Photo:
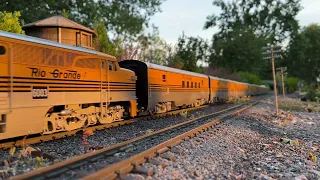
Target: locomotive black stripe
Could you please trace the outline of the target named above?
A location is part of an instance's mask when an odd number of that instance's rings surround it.
[[[50,82],[41,82],[19,81],[13,81],[13,83],[22,84],[50,84],[67,85],[77,85],[81,86],[85,85],[100,86],[100,82],[99,84],[93,84],[77,83],[66,83]],[[117,82],[110,82],[110,85],[123,86],[131,86],[135,85],[135,83],[133,84],[127,84],[121,83],[121,84]],[[11,83],[8,81],[0,81],[0,83]],[[105,83],[101,83],[103,84],[107,84],[106,81]]]
[[[100,86],[48,86],[46,87],[53,88],[75,88],[77,89],[82,88],[86,89],[84,88],[93,88],[100,89]],[[135,89],[135,87],[131,86],[116,86],[118,85],[114,86],[110,85],[109,87],[113,89]],[[13,85],[13,88],[30,88],[33,86],[19,86]],[[7,85],[7,86],[0,85],[0,88],[11,88],[11,87]],[[102,86],[102,88],[104,88],[108,89],[108,86]]]
[[[49,90],[49,92],[102,92],[99,90]],[[126,91],[133,91],[133,92],[136,90],[112,90],[110,89],[111,92],[114,92],[123,91],[121,92]]]
[[[26,90],[13,90],[13,92],[30,92],[32,91]],[[10,92],[12,91],[4,90],[0,90],[0,92]]]
[[[91,80],[77,80],[63,79],[45,78],[38,78],[22,77],[14,76],[13,78],[14,82],[16,79],[31,80],[36,80],[47,81],[45,80],[54,81],[62,81],[62,83],[67,83],[69,82],[67,81],[76,82],[93,83],[100,84],[101,82],[103,83],[107,83],[107,81]],[[113,83],[128,84],[137,84],[134,82],[119,82],[109,81],[109,83]],[[0,81],[1,82],[10,82],[10,76],[0,76],[0,79],[9,79],[6,81]],[[43,83],[41,82],[20,81],[18,82],[24,83],[28,82],[33,83]],[[47,82],[45,83],[52,84],[61,84],[58,82]],[[82,83],[78,83],[79,85],[83,85]],[[74,83],[68,83],[70,84],[76,84]]]
[[[102,92],[99,90],[49,90],[49,92]],[[109,90],[112,92],[116,91],[114,92],[123,91],[121,92],[126,91],[130,91],[134,92],[136,90]],[[13,90],[13,92],[30,92],[32,91],[24,90]],[[0,88],[0,92],[11,92],[7,90],[1,90]]]
[[[31,88],[31,86],[13,86],[13,88]],[[4,86],[0,85],[0,88],[10,88],[10,86]]]

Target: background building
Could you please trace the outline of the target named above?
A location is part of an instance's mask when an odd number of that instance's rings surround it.
[[[93,49],[92,39],[97,35],[93,30],[68,19],[62,16],[53,16],[48,18],[31,23],[27,24],[22,27],[26,34],[27,35],[45,39],[58,42],[64,44],[83,47],[86,48]]]

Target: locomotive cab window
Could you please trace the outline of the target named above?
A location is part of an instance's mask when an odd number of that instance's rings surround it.
[[[0,46],[0,55],[5,55],[6,53],[6,48],[4,46]]]
[[[105,65],[105,62],[103,61],[101,61],[101,69],[104,69]]]
[[[166,75],[162,75],[162,81],[165,82],[166,82]]]
[[[108,61],[108,70],[111,71],[116,71],[116,69],[114,63],[112,61]]]

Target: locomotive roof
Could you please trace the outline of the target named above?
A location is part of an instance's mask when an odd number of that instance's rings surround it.
[[[92,54],[97,55],[99,55],[107,57],[112,57],[113,59],[113,56],[109,55],[96,51],[80,47],[63,44],[61,44],[57,42],[52,41],[40,38],[19,34],[7,32],[0,30],[0,37],[3,37],[15,39],[25,41],[39,44],[52,46],[55,47],[65,48],[66,49],[78,51]]]
[[[169,67],[155,64],[146,62],[143,62],[150,68],[166,71],[170,72],[174,72],[188,75],[197,76],[199,77],[208,78],[208,75],[206,75],[198,73],[188,71],[174,68]]]

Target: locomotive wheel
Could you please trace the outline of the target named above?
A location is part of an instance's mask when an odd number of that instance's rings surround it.
[[[71,131],[76,129],[80,129],[80,128],[84,127],[85,123],[85,122],[87,118],[73,117],[73,119],[72,120],[67,118],[65,118],[64,123],[64,127],[66,131]]]
[[[149,114],[152,115],[154,115],[155,114],[153,110],[149,110]]]
[[[99,119],[99,122],[102,124],[106,124],[114,122],[112,114],[107,116],[106,116]]]
[[[96,114],[93,113],[88,115],[87,114],[88,122],[89,125],[93,125],[97,123],[98,119]]]

